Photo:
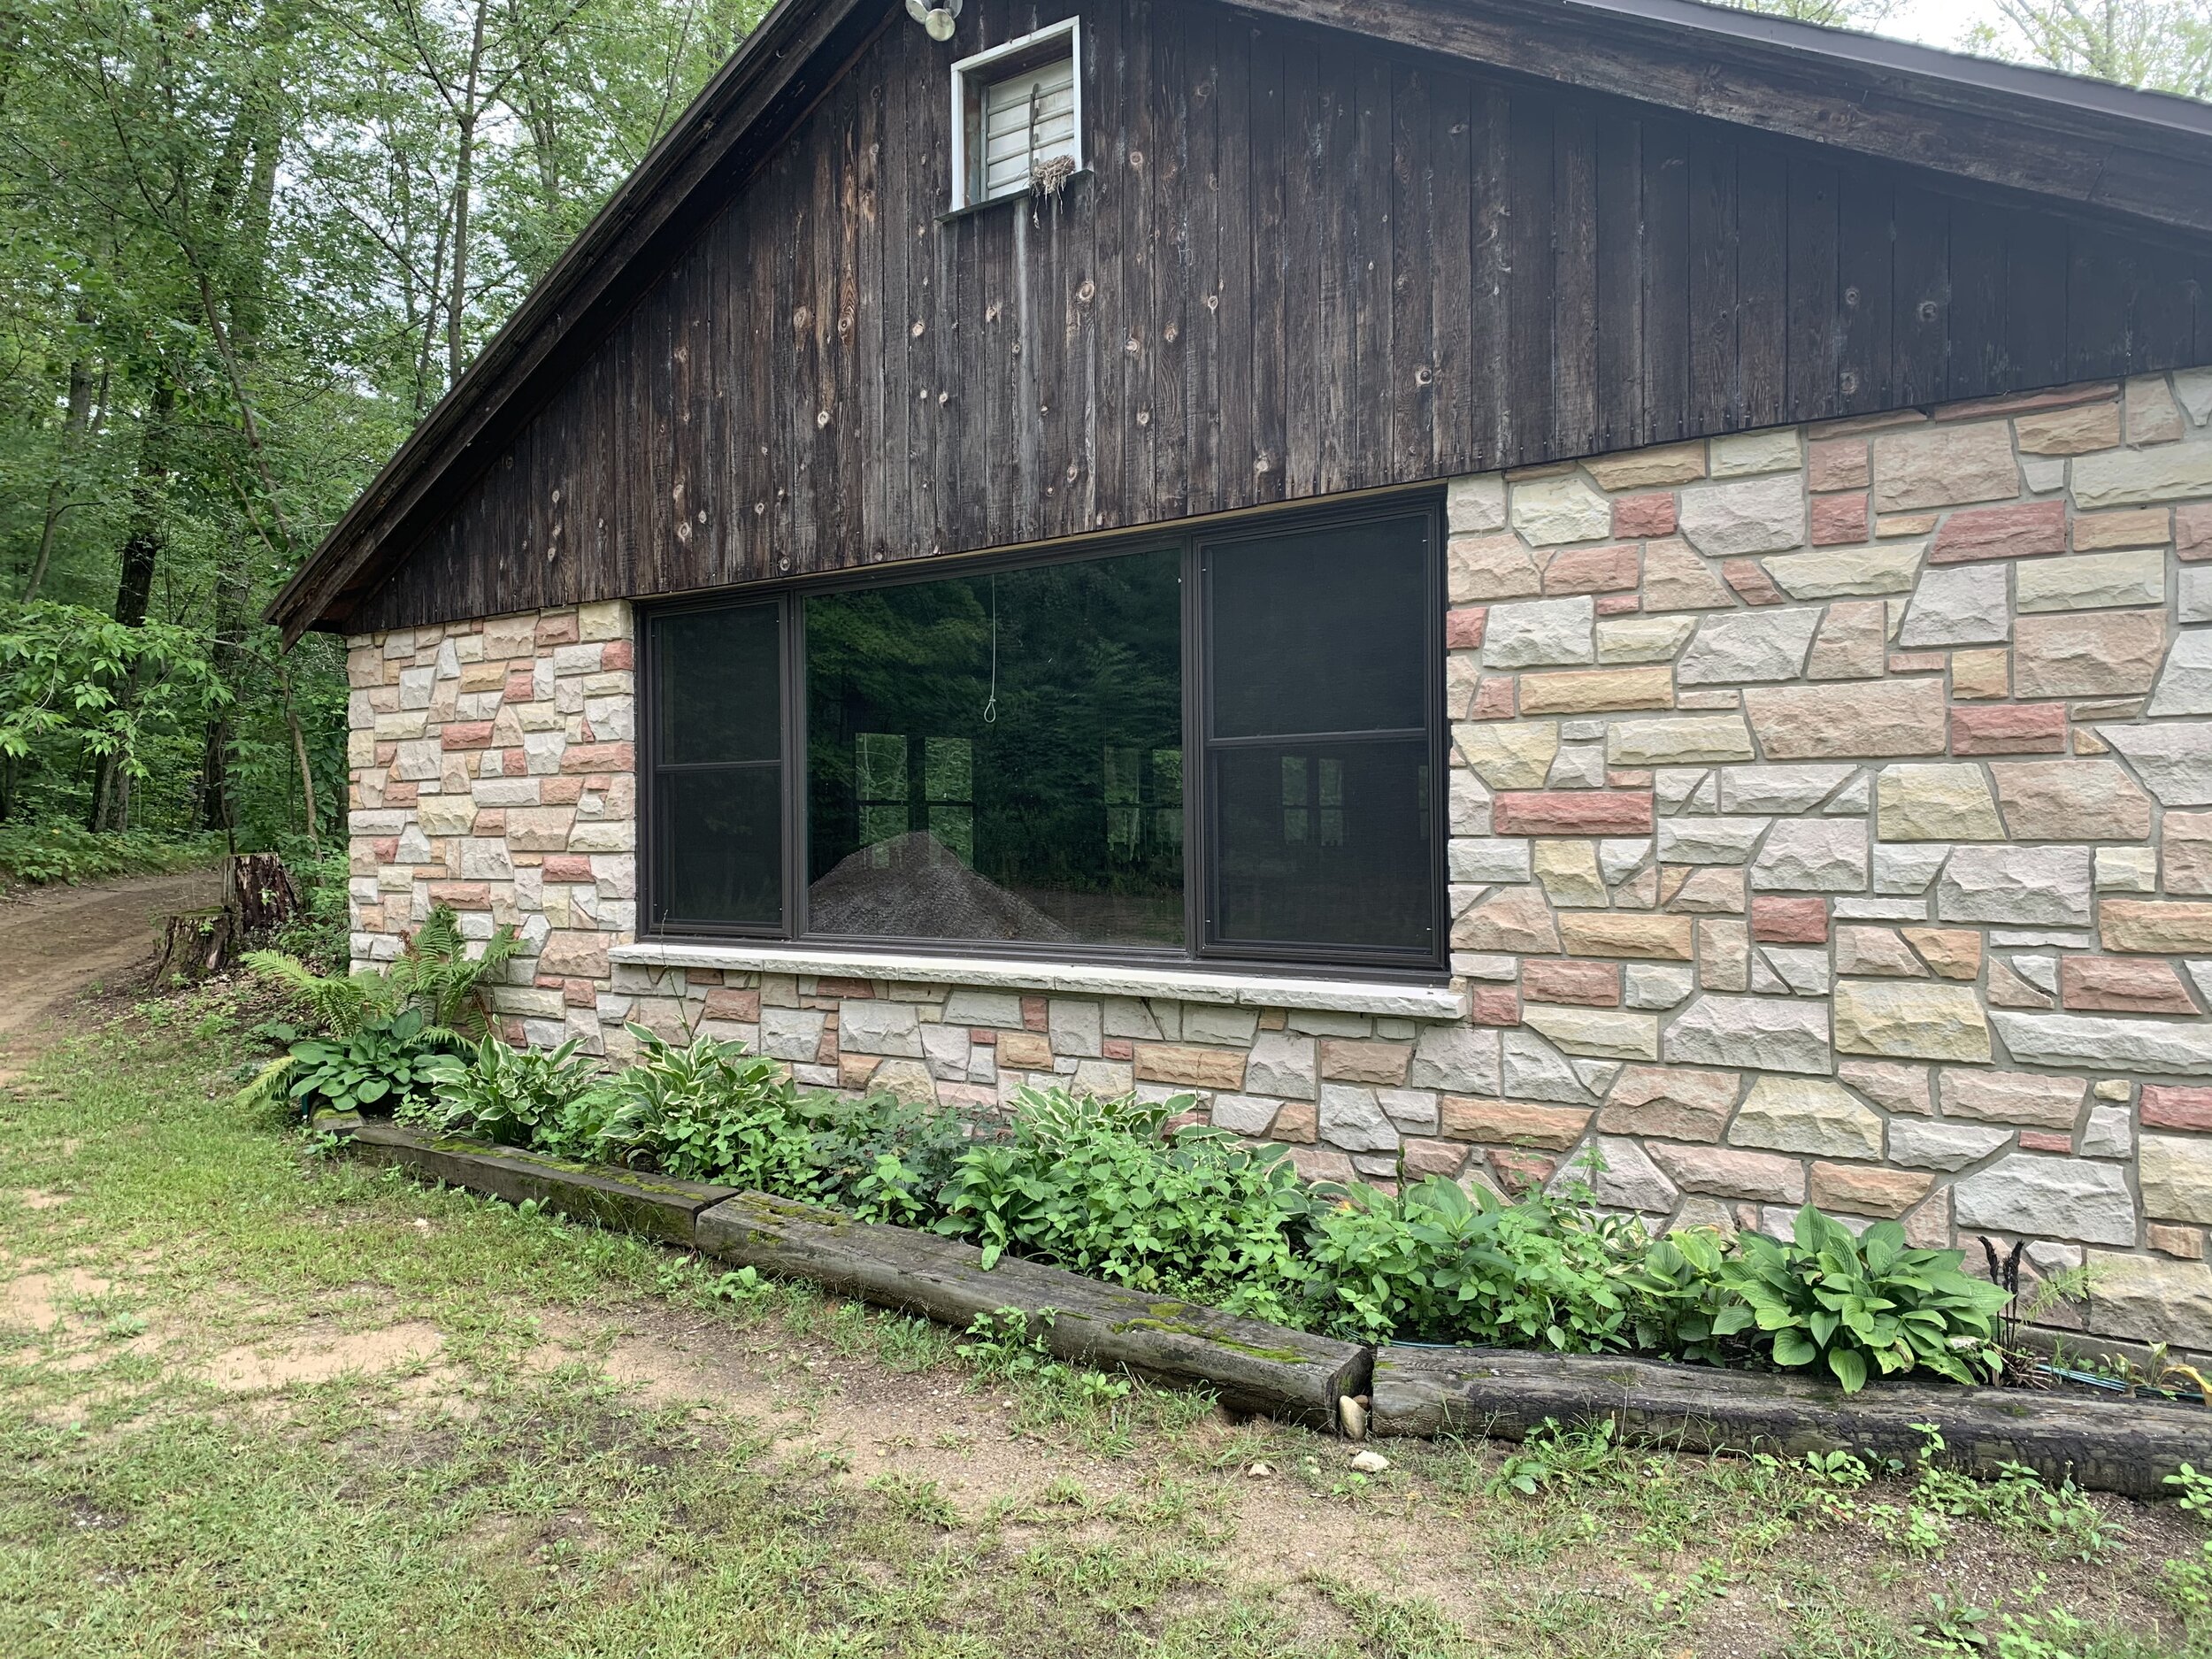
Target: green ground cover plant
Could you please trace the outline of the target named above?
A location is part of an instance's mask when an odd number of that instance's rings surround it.
[[[446,912],[438,914],[390,970],[334,979],[266,952],[251,961],[350,1042],[297,1041],[245,1094],[288,1075],[296,1101],[391,1112],[432,1131],[769,1193],[977,1242],[987,1267],[1010,1252],[1134,1288],[1348,1338],[1525,1347],[1566,1352],[1634,1351],[1708,1363],[1820,1369],[1852,1392],[1877,1375],[1918,1374],[1970,1383],[2002,1374],[1997,1323],[2007,1293],[1963,1274],[1960,1252],[1909,1249],[1893,1222],[1858,1235],[1807,1205],[1787,1241],[1690,1231],[1655,1239],[1637,1219],[1600,1211],[1581,1171],[1512,1199],[1436,1178],[1386,1187],[1303,1181],[1282,1146],[1249,1146],[1220,1130],[1180,1122],[1190,1097],[1148,1102],[1023,1088],[1001,1115],[926,1110],[883,1094],[856,1100],[799,1087],[779,1063],[710,1036],[680,1043],[634,1025],[634,1058],[601,1071],[573,1041],[542,1055],[511,1048],[487,1032],[460,1053],[452,1024],[481,1013],[477,992],[513,941],[504,933],[472,960]],[[373,1042],[394,1050],[388,1085],[376,1081]],[[421,1015],[409,1051],[385,1022]]]
[[[28,886],[88,881],[188,870],[215,863],[227,849],[221,834],[139,830],[93,832],[73,819],[53,818],[42,822],[0,822],[0,879]]]

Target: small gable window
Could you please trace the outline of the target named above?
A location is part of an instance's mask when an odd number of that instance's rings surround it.
[[[1055,193],[1081,167],[1081,74],[1079,22],[1069,19],[953,65],[955,154],[954,210],[1034,191]]]

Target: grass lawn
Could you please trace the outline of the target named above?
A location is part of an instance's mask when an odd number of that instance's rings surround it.
[[[1801,1465],[1624,1451],[1572,1434],[1548,1449],[1387,1442],[1386,1474],[1355,1474],[1346,1443],[1222,1416],[1204,1400],[1042,1363],[1015,1344],[970,1344],[937,1327],[740,1278],[671,1251],[348,1165],[280,1120],[236,1113],[242,1014],[219,991],[135,1009],[36,1060],[0,1104],[0,1655],[1894,1655],[1990,1651],[2009,1659],[2212,1655],[2212,1614],[2185,1624],[2164,1564],[2197,1559],[2203,1528],[2169,1507],[1891,1479],[1855,1486]]]

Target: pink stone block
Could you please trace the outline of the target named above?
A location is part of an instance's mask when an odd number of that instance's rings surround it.
[[[1970,509],[1952,512],[1939,529],[1930,557],[1932,564],[1947,564],[2063,552],[2067,545],[2066,503],[2055,501]]]
[[[1951,750],[1955,756],[1973,756],[2024,753],[2062,753],[2065,746],[2066,719],[2063,705],[2055,703],[1954,708],[1951,711]]]

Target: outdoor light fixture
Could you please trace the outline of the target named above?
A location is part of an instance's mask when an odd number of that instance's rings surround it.
[[[905,0],[908,12],[922,25],[932,40],[941,43],[951,39],[963,0]]]

